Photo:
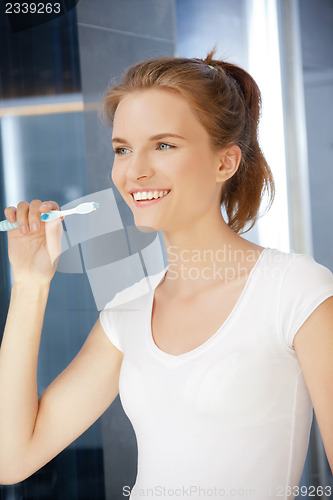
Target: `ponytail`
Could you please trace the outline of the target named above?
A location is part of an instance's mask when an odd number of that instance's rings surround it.
[[[230,88],[234,87],[243,105],[242,123],[243,127],[236,143],[242,149],[242,158],[237,171],[225,184],[220,201],[224,205],[228,218],[228,224],[237,234],[250,220],[252,223],[245,233],[253,227],[259,216],[259,210],[265,190],[269,193],[269,204],[267,210],[272,206],[275,194],[275,186],[273,176],[259,145],[258,138],[258,128],[262,103],[260,89],[251,75],[240,67],[227,62],[213,59],[215,51],[215,46],[203,62],[215,68],[222,77],[229,80]]]

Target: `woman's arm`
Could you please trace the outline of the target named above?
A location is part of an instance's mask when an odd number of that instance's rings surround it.
[[[49,291],[49,287],[45,285],[41,286],[22,286],[13,284],[10,304],[0,352],[0,483],[3,483],[9,471],[14,471],[22,454],[22,448],[26,447],[32,435],[38,408],[37,387],[36,381],[37,377],[37,361],[40,338],[45,309]]]
[[[327,457],[332,472],[333,474],[333,297],[330,297],[320,304],[303,324],[296,334],[293,345],[311,398]]]
[[[11,484],[21,481],[32,474],[48,462],[92,425],[107,408],[118,394],[118,379],[123,355],[110,341],[97,321],[79,353],[70,364],[47,388],[38,401],[37,396],[37,361],[41,331],[48,292],[47,288],[23,288],[14,286],[0,354],[0,484]]]
[[[26,226],[26,231],[15,229],[8,233],[8,252],[13,271],[14,282],[0,354],[0,484],[11,484],[23,480],[49,461],[90,426],[110,404],[118,393],[118,379],[123,355],[109,340],[98,320],[79,353],[70,364],[45,391],[38,402],[37,381],[37,361],[42,328],[50,284],[56,268],[57,258],[61,250],[62,224],[58,221],[51,222],[46,226],[40,219],[40,212],[59,207],[55,202],[50,202],[47,208],[43,209],[40,200],[19,203],[17,209],[9,206],[5,212],[10,223],[17,219],[19,227]],[[32,230],[34,222],[40,226],[36,231]]]

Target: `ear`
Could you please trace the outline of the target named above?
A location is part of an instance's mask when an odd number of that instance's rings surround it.
[[[236,145],[232,145],[222,151],[220,155],[218,167],[216,173],[216,180],[219,182],[224,182],[233,176],[237,170],[239,166],[241,160],[242,154],[240,148]]]

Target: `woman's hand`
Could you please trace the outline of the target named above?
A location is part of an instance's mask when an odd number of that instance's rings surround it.
[[[54,221],[46,223],[40,220],[41,213],[60,209],[57,203],[52,201],[42,203],[40,200],[33,200],[30,204],[25,201],[19,203],[17,207],[6,207],[5,212],[7,220],[12,223],[17,220],[19,228],[8,231],[8,251],[9,259],[13,269],[14,283],[28,285],[28,286],[49,284],[53,277],[55,272],[61,251],[62,223],[63,217]]]

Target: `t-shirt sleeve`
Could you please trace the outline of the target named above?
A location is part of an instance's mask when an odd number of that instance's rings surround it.
[[[122,346],[121,345],[119,333],[117,327],[114,316],[116,314],[115,309],[115,305],[117,293],[113,300],[107,303],[104,308],[100,313],[99,318],[101,324],[107,336],[114,346],[119,350],[123,352]]]
[[[333,274],[329,269],[318,263],[311,257],[305,254],[298,254],[289,265],[284,276],[281,288],[280,307],[280,325],[283,338],[288,347],[294,350],[293,343],[294,337],[299,329],[305,321],[311,314],[324,300],[333,295]]]

